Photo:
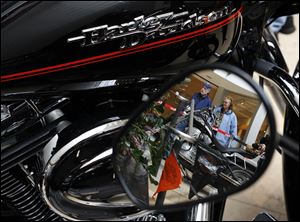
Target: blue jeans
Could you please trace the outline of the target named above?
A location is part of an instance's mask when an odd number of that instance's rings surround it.
[[[188,125],[188,121],[189,120],[185,119],[184,120],[177,124],[176,129],[182,132],[185,132],[185,129]]]
[[[272,24],[270,24],[270,28],[272,32],[277,33],[278,33],[285,24],[287,19],[287,16],[283,16],[279,17],[272,22]]]

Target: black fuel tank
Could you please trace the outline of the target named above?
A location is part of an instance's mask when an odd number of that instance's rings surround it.
[[[186,64],[199,60],[209,63],[215,61],[221,56],[227,53],[236,42],[238,37],[238,29],[241,7],[239,1],[114,1],[47,1],[33,2],[29,1],[2,7],[1,18],[1,84],[4,89],[8,87],[52,83],[87,81],[118,78],[123,76],[132,76],[144,74],[158,68],[169,67]]]

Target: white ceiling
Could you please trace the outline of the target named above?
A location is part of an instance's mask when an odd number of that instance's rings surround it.
[[[257,98],[257,95],[253,88],[246,82],[235,74],[230,74],[227,72],[223,70],[215,69],[217,70],[205,70],[200,72],[196,72],[196,74],[210,82],[215,85],[219,87],[221,87],[229,91],[239,94],[254,98]]]

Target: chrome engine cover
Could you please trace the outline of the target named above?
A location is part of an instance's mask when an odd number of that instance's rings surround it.
[[[68,220],[103,220],[118,221],[139,220],[150,215],[154,211],[141,211],[132,203],[123,189],[117,181],[114,174],[112,163],[112,148],[110,144],[105,142],[106,137],[110,137],[118,131],[118,129],[125,125],[127,119],[110,118],[108,122],[99,125],[82,133],[66,143],[61,147],[59,147],[59,135],[56,135],[45,147],[41,155],[44,163],[44,172],[42,176],[40,189],[44,200],[53,212]],[[98,150],[94,150],[95,146]]]

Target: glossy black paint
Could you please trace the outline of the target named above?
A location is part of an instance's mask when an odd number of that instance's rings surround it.
[[[299,198],[298,200],[299,194],[299,144],[298,146],[298,159],[292,158],[283,150],[282,154],[283,174],[283,181],[284,187],[283,185],[285,201],[288,220],[295,221],[299,220]],[[299,116],[297,116],[293,109],[288,105],[286,112],[284,124],[284,135],[294,140],[295,141],[299,141],[299,124],[294,124],[299,121]],[[299,90],[299,60],[294,73],[294,78]]]
[[[284,151],[282,152],[283,174],[284,194],[285,200],[288,220],[295,221],[299,220],[299,164],[299,160],[300,159],[296,160],[288,155]],[[284,135],[287,136],[295,141],[299,141],[299,124],[295,124],[295,120],[299,120],[299,116],[297,116],[293,109],[288,105],[286,113],[284,127]],[[298,156],[299,154],[299,145],[298,147]]]
[[[67,105],[69,100],[65,98],[64,99],[56,100],[37,101],[27,101],[18,106],[18,110],[11,110],[13,114],[11,117],[1,122],[1,172],[6,170],[12,167],[34,155],[43,148],[46,143],[57,133],[69,125],[69,122],[65,120],[62,113],[57,110]],[[7,130],[12,126],[17,122],[23,122],[13,130]]]
[[[219,1],[200,1],[181,3],[169,1],[131,2],[55,2],[41,2],[19,16],[17,14],[1,28],[1,62],[2,68],[1,77],[8,75],[84,59],[118,50],[118,42],[110,42],[82,48],[79,43],[67,43],[67,38],[80,35],[82,29],[93,27],[105,24],[116,25],[131,21],[136,17],[142,15],[148,16],[154,13],[175,12],[187,10],[192,13],[197,9],[202,9],[204,13],[219,9],[231,3],[233,8],[239,9],[241,3],[234,3]],[[2,83],[2,92],[13,88],[17,90],[26,87],[52,83],[54,84],[87,81],[91,81],[141,75],[141,74],[152,73],[154,69],[185,65],[190,62],[199,61],[210,63],[218,60],[219,56],[225,54],[236,41],[238,34],[236,25],[237,19],[219,29],[195,38],[164,46],[158,48],[97,63],[41,75]],[[156,41],[179,35],[175,34],[150,41]]]
[[[278,42],[275,37],[274,34],[271,33],[269,29],[264,29],[263,33],[263,37],[265,42],[263,44],[263,48],[262,50],[264,54],[264,58],[268,58],[268,61],[278,65],[279,67],[283,69],[287,72],[289,72],[286,62],[279,47]]]
[[[2,91],[2,96],[1,100],[6,102],[18,100],[31,99],[42,97],[51,97],[56,96],[63,97],[85,95],[89,96],[96,101],[95,96],[100,98],[100,94],[104,100],[105,97],[115,95],[121,92],[125,96],[127,93],[128,98],[132,98],[132,90],[138,90],[145,89],[153,87],[159,87],[163,83],[169,78],[174,75],[176,75],[176,72],[167,72],[162,75],[158,76],[146,76],[137,78],[137,77],[120,78],[116,79],[97,81],[90,81],[80,82],[40,84],[40,85],[16,87],[10,87]]]
[[[287,100],[289,104],[299,118],[299,87],[296,82],[289,74],[279,67],[262,59],[257,59],[254,64],[255,71],[262,74],[264,78],[268,79],[279,88]]]
[[[299,87],[299,59],[298,62],[293,74],[293,77],[296,82],[298,85]]]

